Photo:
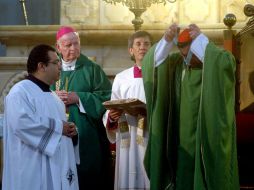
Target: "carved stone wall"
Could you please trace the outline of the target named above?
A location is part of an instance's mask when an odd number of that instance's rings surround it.
[[[109,77],[113,78],[115,74],[129,67],[133,64],[129,57],[127,47],[127,38],[135,31],[131,23],[134,16],[126,7],[119,3],[115,5],[108,4],[101,0],[62,0],[60,4],[61,16],[61,25],[71,25],[75,27],[80,34],[81,40],[81,51],[88,56],[96,58],[96,62],[101,66]],[[236,15],[237,19],[237,24],[232,28],[238,31],[245,25],[247,18],[243,12],[243,8],[246,3],[254,3],[254,0],[187,0],[177,0],[176,3],[156,4],[151,6],[142,15],[144,22],[141,28],[151,33],[154,38],[154,42],[159,40],[170,23],[175,22],[184,27],[191,23],[196,23],[207,36],[218,45],[222,45],[223,41],[223,30],[227,29],[223,22],[224,16],[228,13],[232,13]],[[61,26],[55,25],[35,25],[31,26],[0,26],[0,43],[6,47],[6,57],[0,57],[0,95],[5,81],[7,81],[17,72],[25,70],[26,59],[29,52],[33,46],[41,43],[45,43],[54,46],[55,42],[55,36],[57,29]]]
[[[231,13],[235,14],[238,20],[238,23],[245,22],[247,19],[243,12],[244,5],[248,3],[254,3],[254,0],[182,0],[178,0],[174,3],[158,4],[154,4],[143,13],[142,18],[144,21],[144,26],[149,26],[151,25],[155,28],[162,25],[166,26],[173,22],[176,22],[180,24],[185,25],[192,23],[203,24],[208,24],[206,25],[223,23],[223,19],[226,14]],[[61,0],[61,24],[65,24],[100,25],[131,25],[131,21],[134,17],[133,13],[128,10],[128,8],[119,3],[115,5],[105,3],[103,0]]]
[[[134,14],[126,7],[121,3],[109,4],[102,0],[61,0],[61,25],[79,25],[81,29],[87,26],[98,26],[105,29],[106,28],[113,34],[117,32],[123,33],[121,43],[115,44],[118,38],[115,34],[99,40],[111,41],[113,43],[105,46],[87,46],[85,38],[82,42],[83,47],[83,52],[89,53],[89,56],[97,56],[97,62],[102,65],[106,72],[113,75],[119,71],[130,66],[133,62],[130,62],[127,50],[127,40],[128,36],[125,36],[127,30],[129,36],[134,30],[131,22],[134,18]],[[158,4],[154,4],[150,7],[141,15],[144,22],[141,28],[153,33],[156,41],[162,36],[164,31],[171,23],[175,22],[184,27],[191,23],[195,23],[199,25],[204,33],[205,32],[217,45],[222,45],[223,31],[226,28],[223,23],[224,16],[229,13],[235,14],[237,18],[236,30],[240,30],[245,25],[247,18],[243,12],[244,4],[254,2],[254,0],[188,0],[178,0],[174,3]]]

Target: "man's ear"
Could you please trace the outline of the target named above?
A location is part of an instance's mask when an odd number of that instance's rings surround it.
[[[38,71],[44,71],[42,72],[46,71],[46,65],[41,62],[39,62],[37,67]]]
[[[58,54],[61,54],[60,47],[60,46],[59,42],[56,42],[55,46],[55,50],[56,49]]]

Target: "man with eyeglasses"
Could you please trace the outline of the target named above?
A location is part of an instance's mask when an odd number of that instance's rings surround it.
[[[235,60],[232,54],[210,42],[206,35],[202,33],[197,25],[191,24],[179,33],[179,28],[177,24],[172,24],[166,31],[161,40],[148,52],[143,60],[145,64],[143,68],[145,89],[147,102],[149,130],[149,142],[145,157],[145,165],[151,184],[151,190],[166,189],[187,190],[222,190],[226,189],[235,190],[239,189],[236,143],[236,132],[234,107],[235,101]],[[176,45],[179,51],[173,51]]]
[[[80,155],[80,165],[77,166],[79,181],[79,185],[80,189],[110,189],[110,185],[112,184],[112,180],[110,177],[110,155],[109,142],[107,139],[105,129],[102,122],[102,117],[106,110],[102,104],[103,101],[109,100],[111,92],[111,83],[100,66],[81,53],[81,48],[79,34],[74,28],[67,26],[61,26],[57,32],[56,37],[56,47],[60,56],[62,64],[60,79],[53,88],[65,104],[67,112],[68,120],[75,123],[77,126],[79,135],[78,136]]]
[[[4,110],[3,134],[4,148],[3,180],[2,189],[5,190],[31,189],[36,190],[48,189],[55,190],[78,190],[78,179],[76,165],[79,161],[79,157],[77,153],[75,154],[72,138],[77,135],[76,124],[67,122],[64,104],[58,96],[50,90],[50,86],[59,79],[61,64],[55,49],[50,46],[42,44],[34,47],[29,54],[27,62],[27,68],[28,74],[27,78],[19,82],[12,87],[5,99]]]
[[[115,183],[114,190],[123,189],[133,189],[131,190],[140,189],[150,189],[150,184],[144,169],[143,163],[144,155],[148,139],[148,129],[145,124],[146,116],[145,110],[136,110],[126,113],[124,109],[110,109],[105,116],[104,121],[109,140],[113,143],[116,143],[116,155],[115,178]],[[145,55],[151,46],[152,41],[152,37],[147,31],[137,31],[130,36],[128,40],[128,50],[134,65],[131,67],[117,74],[114,80],[112,90],[111,100],[117,100],[135,98],[144,103],[146,102],[141,69],[142,60]]]

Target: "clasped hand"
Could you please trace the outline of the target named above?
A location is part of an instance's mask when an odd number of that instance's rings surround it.
[[[74,104],[79,103],[79,98],[75,92],[68,92],[64,90],[60,90],[62,91],[56,91],[56,93],[58,96],[64,103],[66,105]]]
[[[71,138],[76,135],[77,135],[77,130],[76,125],[72,122],[67,122],[63,121],[63,129],[62,134],[66,136]]]

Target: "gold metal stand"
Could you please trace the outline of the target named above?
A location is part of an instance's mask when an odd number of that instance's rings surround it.
[[[28,20],[27,13],[26,9],[25,0],[19,0],[22,6],[22,8],[23,12],[26,25],[29,25]]]

